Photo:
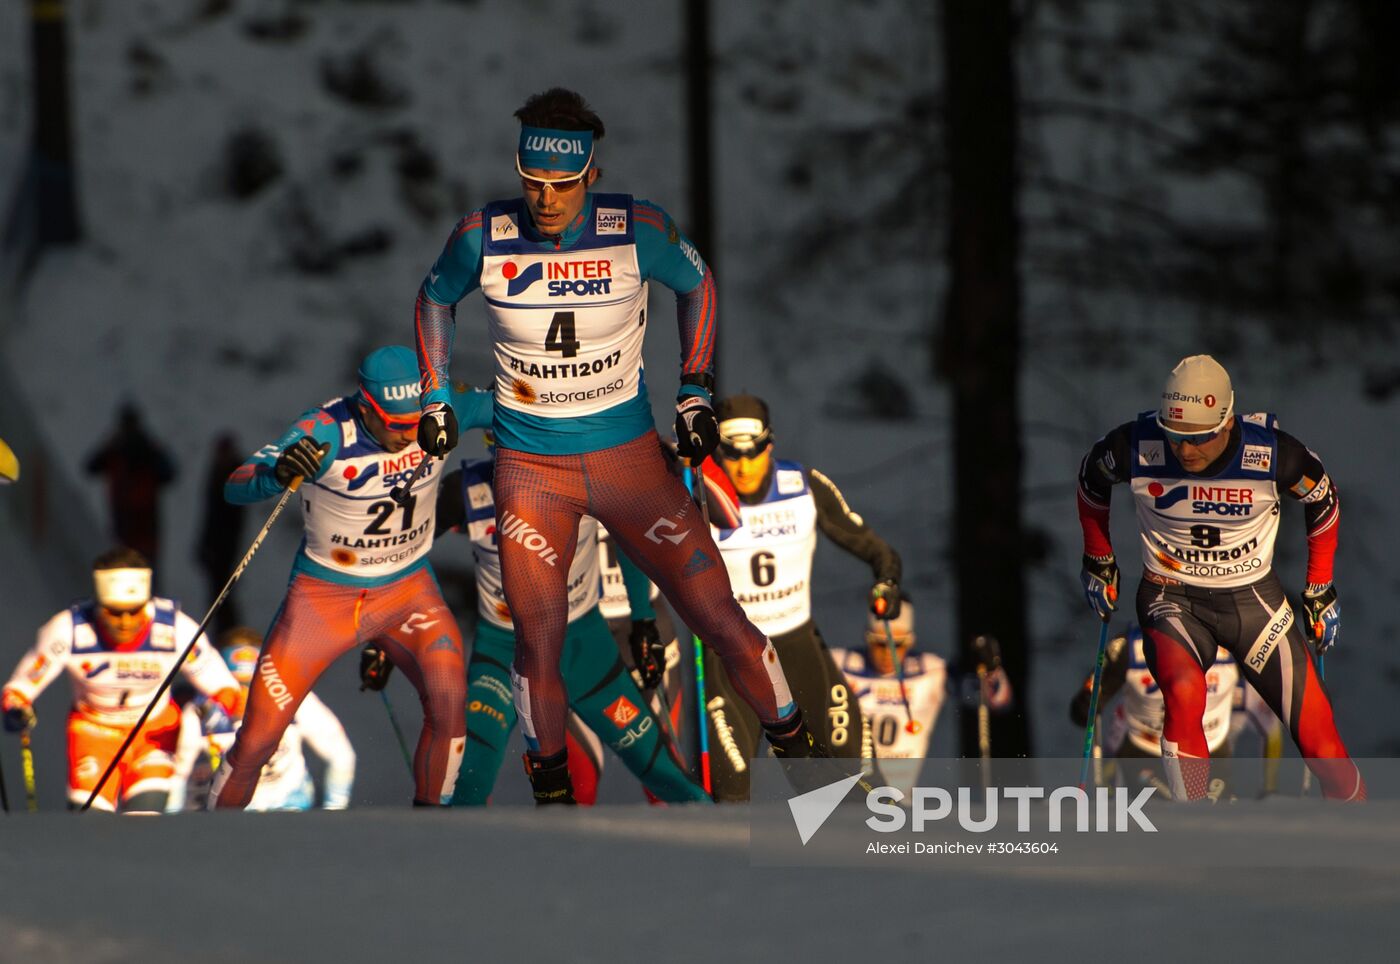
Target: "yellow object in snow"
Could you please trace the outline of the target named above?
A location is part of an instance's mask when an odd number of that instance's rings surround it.
[[[0,438],[0,484],[15,482],[20,478],[20,467],[17,457],[4,440]]]

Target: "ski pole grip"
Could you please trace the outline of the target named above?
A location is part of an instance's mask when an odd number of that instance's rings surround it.
[[[293,477],[288,486],[287,485],[287,490],[291,492],[295,492],[301,484],[305,476],[298,475]]]
[[[886,598],[881,596],[875,600],[874,609],[877,616],[883,618],[888,608],[888,602]]]

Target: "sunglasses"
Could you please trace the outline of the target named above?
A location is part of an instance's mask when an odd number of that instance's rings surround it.
[[[547,187],[559,194],[570,193],[583,185],[587,171],[576,176],[554,179],[538,178],[520,174],[522,184],[525,190],[536,193],[542,193]]]
[[[1196,433],[1182,433],[1163,428],[1163,431],[1168,441],[1174,444],[1190,444],[1194,446],[1199,446],[1207,443],[1218,437],[1223,429],[1216,429],[1211,431]]]
[[[362,384],[359,396],[361,400],[366,401],[381,421],[389,428],[396,431],[406,431],[417,426],[420,421],[421,416],[417,413],[403,415],[387,413],[377,402],[372,395]]]

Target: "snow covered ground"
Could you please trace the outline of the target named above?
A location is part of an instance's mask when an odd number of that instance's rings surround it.
[[[864,869],[751,867],[748,818],[743,810],[619,806],[565,814],[513,807],[439,813],[369,808],[309,820],[295,815],[213,814],[153,820],[40,816],[24,821],[25,833],[0,832],[0,960],[97,964],[133,961],[324,962],[415,960],[719,961],[964,960],[1071,962],[1109,958],[1154,961],[1194,959],[1390,961],[1400,931],[1393,910],[1400,896],[1397,872],[1338,869],[1104,867],[952,868],[931,860],[918,864],[875,863]],[[1294,807],[1259,807],[1248,815],[1252,832],[1284,838],[1299,831]],[[1355,830],[1396,846],[1394,804],[1357,811]],[[1200,839],[1232,832],[1224,813],[1182,813]],[[1346,835],[1344,820],[1320,820],[1316,836]]]
[[[115,4],[71,3],[75,103],[85,244],[45,256],[2,346],[93,519],[105,518],[100,486],[79,476],[80,459],[110,430],[117,403],[133,398],[182,466],[165,503],[164,584],[198,614],[207,602],[191,557],[205,463],[214,434],[232,429],[248,451],[275,437],[302,408],[349,389],[355,363],[371,346],[410,338],[410,306],[420,278],[460,213],[512,190],[513,109],[528,94],[556,82],[580,87],[608,121],[603,186],[658,200],[686,226],[678,5],[630,2],[212,4],[191,0]],[[892,194],[912,163],[909,147],[938,126],[905,114],[911,92],[936,94],[941,66],[924,7],[893,2],[747,4],[716,2],[719,266],[724,384],[770,397],[782,454],[823,469],[904,556],[908,583],[921,602],[920,641],[935,652],[950,652],[946,393],[926,377],[925,332],[944,295],[937,199]],[[1078,594],[1073,472],[1091,439],[1150,404],[1170,365],[1216,338],[1187,305],[1107,290],[1088,300],[1033,272],[1027,280],[1024,383],[1027,521],[1049,538],[1049,556],[1031,575],[1036,677],[1030,700],[1039,750],[1072,754],[1078,738],[1064,713],[1069,695],[1091,660],[1095,631]],[[1269,408],[1328,461],[1346,498],[1338,581],[1346,613],[1343,642],[1327,666],[1344,733],[1358,754],[1400,750],[1394,695],[1400,676],[1392,548],[1400,528],[1386,485],[1400,467],[1392,444],[1400,397],[1368,401],[1354,357],[1394,358],[1394,345],[1349,343],[1329,358],[1270,345],[1241,325],[1229,360],[1242,409]],[[333,669],[320,688],[362,752],[356,804],[389,804],[406,798],[405,778],[380,706],[356,692],[349,660]],[[869,574],[829,545],[818,552],[816,617],[834,645],[856,639]],[[0,21],[0,171],[12,171],[27,119],[22,19],[9,4]],[[8,578],[0,593],[12,629],[0,639],[0,664],[10,665],[43,615],[85,586],[33,586]],[[256,128],[274,144],[282,174],[240,200],[221,189],[229,136]],[[276,608],[299,533],[281,524],[243,581],[244,603],[261,626]],[[852,378],[872,363],[894,373],[912,395],[914,419],[890,422],[849,417]],[[46,806],[61,799],[61,696],[46,696],[37,738]],[[668,424],[676,338],[656,323],[646,352],[658,422]],[[481,383],[488,373],[477,298],[462,305],[454,374]],[[378,105],[356,106],[324,82],[366,63],[381,77]],[[1302,580],[1301,518],[1285,517],[1278,561],[1288,586]],[[1044,148],[1067,160],[1101,149],[1051,127]],[[860,221],[895,212],[889,244],[856,243]],[[1133,559],[1131,523],[1120,498],[1114,540]],[[405,686],[390,691],[410,727],[417,711]],[[446,543],[436,553],[441,565],[462,564],[466,549]],[[670,318],[669,294],[656,293],[651,317]],[[521,799],[523,782],[506,775],[502,797]],[[935,734],[934,753],[952,748],[951,725]],[[0,531],[20,559],[17,532]],[[1093,177],[1128,176],[1090,165]]]

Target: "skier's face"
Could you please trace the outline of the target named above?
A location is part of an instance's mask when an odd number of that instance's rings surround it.
[[[549,236],[561,235],[583,210],[587,195],[587,189],[597,180],[598,170],[592,167],[580,175],[570,172],[523,168],[521,181],[523,198],[536,227],[542,233]]]
[[[417,437],[417,420],[400,424],[388,424],[373,409],[361,402],[359,406],[363,422],[377,442],[389,453],[398,453],[414,443]]]
[[[734,457],[724,453],[722,449],[715,450],[717,461],[741,496],[750,496],[756,494],[766,478],[771,464],[771,448],[766,448],[751,457]]]
[[[98,622],[105,636],[116,645],[122,645],[132,642],[144,631],[149,621],[146,605],[129,610],[111,609],[104,606],[99,606],[96,613]]]
[[[1189,472],[1195,473],[1203,470],[1223,454],[1229,442],[1234,423],[1232,415],[1219,430],[1212,433],[1208,431],[1211,426],[1194,426],[1187,424],[1166,423],[1168,444],[1177,460]],[[1193,435],[1193,429],[1199,430]]]
[[[866,633],[866,642],[872,668],[882,676],[895,676],[895,661],[891,658],[888,639],[882,634]],[[896,654],[899,660],[903,660],[910,647],[912,640],[908,634],[894,633]]]

